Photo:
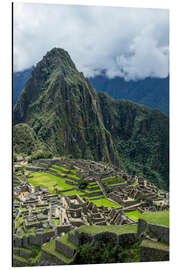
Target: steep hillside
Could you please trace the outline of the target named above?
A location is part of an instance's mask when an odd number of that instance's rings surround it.
[[[130,100],[139,104],[143,104],[149,107],[153,108],[158,109],[162,112],[168,115],[169,113],[169,77],[163,79],[157,78],[147,78],[142,80],[132,81],[134,80],[129,81],[125,81],[124,78],[117,77],[112,79],[107,78],[104,73],[101,75],[93,77],[95,78],[90,78],[90,81],[93,87],[98,91],[103,91],[107,93],[111,96],[116,99],[126,99]]]
[[[13,106],[15,105],[19,96],[27,81],[30,78],[31,74],[31,73],[33,69],[33,67],[31,67],[22,71],[16,72],[13,73]]]
[[[104,128],[101,115],[99,111],[99,104],[96,103],[97,95],[95,91],[84,77],[82,73],[78,72],[68,54],[65,50],[54,49],[47,54],[32,73],[32,77],[28,82],[20,97],[14,110],[14,123],[26,122],[33,128],[39,138],[47,144],[53,153],[58,154],[71,154],[77,158],[81,157],[98,160],[103,159],[107,161],[113,161],[116,165],[118,162],[118,155],[113,143],[111,136]]]
[[[38,63],[20,96],[14,110],[14,124],[26,123],[33,129],[36,134],[38,139],[55,155],[71,155],[75,158],[80,158],[110,162],[117,165],[123,164],[125,168],[145,175],[147,179],[149,179],[158,185],[164,188],[168,189],[168,118],[159,112],[127,101],[115,101],[109,96],[103,93],[97,93],[90,84],[88,80],[78,71],[67,52],[61,49],[55,48],[46,54],[46,56]]]
[[[98,92],[100,103],[105,127],[111,134],[120,158],[121,162],[129,173],[139,175],[142,173],[146,178],[150,179],[154,183],[158,183],[160,187],[164,184],[160,176],[164,175],[164,180],[169,178],[169,141],[168,137],[169,127],[169,118],[157,110],[151,110],[144,106],[136,104],[132,102],[124,100],[112,100],[107,94]]]
[[[157,109],[169,116],[169,77],[163,79],[157,78],[148,78],[140,80],[135,81],[131,80],[129,81],[125,81],[124,78],[117,77],[112,79],[107,78],[104,74],[88,79],[94,88],[98,91],[103,91],[107,93],[112,97],[116,99],[125,99],[130,100],[139,104],[143,104],[148,107]],[[28,79],[30,78],[33,67],[20,72],[15,72],[13,76],[14,83],[13,96],[13,105],[16,105],[17,99],[25,85]]]

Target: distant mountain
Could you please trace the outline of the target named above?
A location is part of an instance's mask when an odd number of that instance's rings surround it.
[[[15,105],[20,94],[23,88],[24,88],[27,81],[30,78],[31,74],[31,73],[34,67],[31,67],[22,71],[16,72],[13,73],[13,106]]]
[[[105,76],[105,74],[103,74],[89,79],[89,80],[93,86],[97,91],[103,91],[107,93],[111,96],[116,99],[125,99],[130,100],[139,104],[143,104],[148,107],[158,109],[167,115],[169,114],[169,77],[164,79],[156,78],[147,78],[142,80],[134,81],[133,80],[129,81],[125,81],[123,78],[117,77],[113,79],[110,79]]]
[[[88,80],[83,74],[77,70],[68,53],[62,49],[54,48],[44,56],[42,60],[37,64],[19,97],[14,109],[14,123],[13,144],[14,150],[18,152],[22,151],[29,155],[35,152],[39,146],[42,151],[47,151],[55,155],[86,159],[109,162],[122,167],[131,174],[142,175],[161,188],[168,189],[169,173],[168,167],[169,161],[169,118],[157,110],[153,110],[126,100],[115,100],[105,93],[95,91]]]
[[[156,78],[147,78],[143,80],[133,81],[126,81],[122,78],[118,77],[111,79],[107,78],[103,72],[102,75],[96,76],[93,78],[88,78],[93,87],[98,91],[103,91],[107,93],[112,97],[116,99],[125,99],[130,100],[139,104],[143,104],[151,108],[157,109],[169,116],[169,77],[164,79]],[[14,84],[13,101],[13,105],[15,105],[18,97],[25,85],[27,80],[30,78],[33,67],[30,68],[23,71],[14,73]]]

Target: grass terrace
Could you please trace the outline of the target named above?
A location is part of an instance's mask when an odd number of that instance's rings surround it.
[[[65,234],[65,235],[58,238],[57,239],[57,240],[61,240],[59,241],[68,246],[69,246],[74,249],[75,249],[79,248],[74,244],[68,240],[68,234]]]
[[[97,225],[89,226],[85,225],[78,228],[77,231],[81,232],[85,232],[94,235],[98,233],[109,231],[107,232],[113,232],[118,234],[131,233],[136,233],[137,231],[137,226],[135,225],[106,225],[100,226],[102,225]]]
[[[55,240],[53,240],[51,241],[46,243],[42,245],[42,249],[44,250],[48,253],[52,254],[53,255],[61,260],[62,260],[68,264],[69,263],[73,260],[72,259],[67,257],[60,253],[55,250]]]
[[[161,242],[160,241],[156,242],[146,239],[144,240],[143,240],[141,245],[146,247],[164,250],[169,251],[169,245],[167,243]]]
[[[146,220],[147,222],[155,224],[167,226],[169,227],[169,210],[167,211],[151,212],[146,212],[142,214],[142,218]]]
[[[73,186],[64,182],[67,180],[64,178],[62,178],[58,176],[53,175],[49,173],[43,172],[35,172],[31,173],[32,178],[29,178],[29,181],[32,185],[36,186],[40,186],[48,188],[50,192],[54,193],[54,185],[57,184],[57,186],[56,186],[60,191],[63,190],[69,189],[73,188]]]
[[[69,169],[63,166],[55,165],[54,166],[53,164],[52,169],[53,167],[61,171],[63,170],[64,171],[70,172],[69,171],[74,174],[76,174],[77,170],[76,172],[76,169]]]
[[[106,207],[112,208],[112,207],[116,208],[120,208],[121,206],[118,204],[109,200],[104,197],[104,198],[99,199],[95,200],[92,200],[93,203],[97,206],[103,206],[104,205]]]
[[[151,212],[146,212],[142,214],[137,210],[136,210],[134,211],[133,211],[125,213],[128,217],[136,222],[137,222],[139,218],[141,218],[145,220],[149,223],[161,225],[168,226],[169,228],[169,210],[165,211]]]
[[[62,195],[66,196],[73,195],[77,195],[75,194],[82,196],[87,199],[88,199],[98,206],[103,206],[103,205],[110,208],[114,207],[115,208],[120,208],[120,205],[112,201],[107,199],[101,194],[92,196],[88,196],[88,193],[92,195],[97,192],[101,192],[99,185],[95,182],[97,181],[89,182],[87,188],[84,188],[86,189],[80,191],[77,187],[77,183],[80,178],[76,175],[76,169],[69,169],[63,166],[55,165],[53,165],[50,169],[66,177],[56,176],[52,174],[49,172],[36,172],[28,173],[31,177],[30,176],[29,181],[32,185],[37,186],[39,186],[48,188],[49,192],[54,193],[56,192],[54,188],[55,184],[57,189],[61,192],[62,190]],[[112,177],[107,177],[103,179],[103,183],[112,182],[108,184],[111,187],[125,183],[123,179],[119,178],[116,178],[116,176],[110,176]],[[88,188],[92,188],[92,187],[97,189],[93,190],[89,190]],[[67,180],[73,184],[71,185],[70,183],[66,183]],[[124,182],[118,183],[116,182],[119,181],[121,180]],[[74,180],[67,178],[70,177],[74,178]],[[69,190],[68,189],[74,189],[72,190],[67,191]],[[61,171],[63,170],[64,172]],[[68,173],[63,173],[66,172]]]

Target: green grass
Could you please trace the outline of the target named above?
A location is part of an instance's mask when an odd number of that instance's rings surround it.
[[[135,182],[130,186],[136,186],[138,184],[138,180],[136,178]]]
[[[126,183],[126,181],[122,178],[110,178],[108,179],[104,179],[103,178],[102,183],[108,183],[112,182],[116,183],[117,181],[121,181],[121,183]]]
[[[115,208],[119,208],[121,207],[120,205],[105,198],[101,198],[103,199],[92,200],[93,203],[97,206],[101,206],[105,205],[103,206],[111,208],[113,207]],[[99,196],[95,196],[96,198]]]
[[[99,187],[95,188],[97,189],[92,190],[84,189],[84,192],[89,193],[100,192],[101,191]]]
[[[144,212],[142,215],[138,210],[134,210],[136,211],[133,211],[125,213],[128,217],[136,222],[137,222],[139,218],[146,220],[149,223],[160,225],[164,225],[169,227],[169,210],[167,211],[149,212]]]
[[[88,183],[88,187],[90,188],[99,187],[99,185],[95,182],[90,182],[92,183]]]
[[[111,176],[103,178],[102,177],[102,181],[107,180],[114,180],[112,179],[116,178],[116,176]]]
[[[61,177],[56,176],[49,173],[41,172],[34,172],[30,174],[32,175],[30,176],[34,176],[28,179],[31,184],[35,186],[38,186],[47,187],[50,192],[53,192],[54,190],[54,185],[57,184],[56,188],[60,190],[64,190],[68,189],[73,188],[73,186],[69,184],[65,183],[66,179]]]
[[[53,241],[47,242],[47,243],[42,245],[42,249],[51,254],[55,256],[61,260],[65,261],[67,264],[71,262],[72,260],[72,259],[65,256],[59,252],[58,253],[55,249],[55,240],[51,240]]]
[[[137,222],[139,218],[142,218],[142,214],[137,210],[129,212],[125,212],[126,217],[127,216],[134,221]]]
[[[68,173],[67,175],[66,173],[68,179],[68,175],[69,176],[78,180],[80,179],[77,175]]]
[[[167,211],[151,212],[146,212],[142,214],[142,218],[146,220],[147,222],[160,225],[164,225],[169,227],[169,210]]]
[[[57,240],[72,248],[75,249],[79,248],[74,244],[68,240],[68,234],[65,234],[64,236],[57,238]]]
[[[169,245],[165,243],[159,242],[161,241],[156,242],[146,239],[142,241],[141,246],[150,247],[148,248],[162,249],[168,251],[169,251]]]
[[[69,191],[63,192],[62,195],[64,196],[67,195],[65,196],[77,195],[81,195],[84,193],[79,191],[75,189],[71,191]]]
[[[60,225],[60,219],[58,218],[56,219],[54,219],[54,224],[57,225],[55,226]]]
[[[19,216],[19,218],[16,222],[16,227],[20,227],[18,226],[23,222],[24,218],[22,215],[20,218]]]
[[[68,172],[69,171],[73,173],[76,173],[76,169],[69,169],[63,166],[55,165],[52,166],[60,170],[67,171]]]
[[[109,184],[110,187],[115,186],[119,186],[123,184],[126,184],[126,182],[122,182],[120,183],[113,183]]]
[[[31,259],[32,264],[33,263],[37,263],[38,261],[41,257],[41,249],[36,256],[32,258]]]
[[[17,255],[14,255],[13,253],[13,258],[16,258],[17,260],[22,262],[28,265],[28,260],[24,258]]]
[[[85,225],[78,228],[77,231],[84,232],[94,235],[98,233],[109,231],[107,232],[113,232],[119,234],[130,233],[137,232],[137,226],[135,225],[102,225],[104,226],[97,225],[89,226]]]
[[[67,177],[68,179],[68,176],[78,180],[80,179],[77,175],[69,173],[69,170],[63,170],[68,172],[64,173],[65,172],[61,172],[63,171],[59,168],[55,168],[51,167],[50,170],[52,170],[62,175]]]

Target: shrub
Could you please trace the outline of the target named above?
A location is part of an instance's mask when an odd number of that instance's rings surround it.
[[[81,178],[78,182],[78,187],[81,191],[82,190],[86,188],[88,184],[86,180],[83,178]]]
[[[49,151],[41,150],[36,151],[38,152],[33,152],[31,156],[30,158],[29,156],[28,162],[32,162],[32,160],[42,159],[51,158],[53,157],[52,153]]]

